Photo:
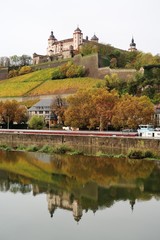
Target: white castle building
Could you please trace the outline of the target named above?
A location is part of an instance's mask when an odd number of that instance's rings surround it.
[[[88,41],[88,37],[85,38],[87,39],[83,39],[83,34],[79,27],[77,27],[77,28],[73,33],[73,37],[68,39],[58,41],[53,34],[53,31],[51,31],[51,35],[49,37],[48,41],[47,54],[48,56],[59,55],[63,56],[63,58],[67,58],[70,57],[72,52],[77,51],[78,51],[80,45],[81,45]],[[98,42],[99,39],[94,35],[91,39],[90,41]]]
[[[77,27],[75,31],[73,33],[73,37],[71,38],[66,39],[62,40],[57,40],[52,31],[48,39],[48,42],[47,51],[46,55],[39,55],[35,53],[33,55],[33,64],[37,64],[43,62],[45,62],[49,60],[56,60],[62,58],[69,58],[74,56],[78,51],[80,46],[89,41],[98,43],[99,40],[97,36],[94,34],[94,36],[89,40],[87,36],[86,37],[84,40],[83,35],[83,34],[79,27]]]
[[[98,43],[99,39],[98,38],[94,33],[94,36],[89,40],[87,35],[86,38],[83,38],[83,34],[80,28],[78,26],[73,33],[73,34],[72,38],[70,38],[62,40],[57,40],[57,39],[54,35],[53,31],[51,31],[51,33],[48,39],[48,43],[46,55],[41,55],[34,53],[33,56],[33,64],[37,64],[45,62],[50,61],[67,58],[70,58],[77,54],[79,50],[80,46],[88,42],[93,42]],[[129,51],[136,51],[136,44],[134,41],[133,36],[128,50]]]

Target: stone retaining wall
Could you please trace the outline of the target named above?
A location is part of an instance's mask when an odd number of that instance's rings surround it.
[[[18,134],[13,134],[9,133],[9,134],[0,133],[0,145],[5,145],[15,147],[22,145],[27,146],[35,145],[40,146],[48,145],[53,146],[60,146],[64,144],[76,150],[81,150],[88,154],[94,154],[100,151],[104,153],[118,153],[116,154],[124,153],[130,149],[150,150],[154,152],[160,156],[160,139],[147,139],[143,138],[117,137],[103,137],[85,136],[53,135],[45,135],[39,134],[41,135]]]

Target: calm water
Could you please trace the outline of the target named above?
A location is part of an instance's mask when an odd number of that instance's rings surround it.
[[[133,240],[155,240],[159,239],[160,231],[160,163],[153,161],[147,161],[119,159],[112,159],[77,156],[50,156],[43,154],[38,154],[10,152],[5,152],[1,151],[0,157],[0,239],[5,240],[29,240],[74,239],[82,240],[85,239]]]

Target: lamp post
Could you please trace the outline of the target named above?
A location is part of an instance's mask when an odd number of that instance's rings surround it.
[[[50,113],[49,115],[49,131],[50,129]]]
[[[7,116],[7,129],[9,129],[9,116]]]

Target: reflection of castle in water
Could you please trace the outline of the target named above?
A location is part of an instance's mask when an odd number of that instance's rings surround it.
[[[54,213],[57,207],[64,209],[73,211],[73,216],[76,222],[77,220],[77,222],[81,219],[82,215],[82,206],[80,205],[78,200],[73,200],[72,202],[71,195],[69,193],[65,192],[64,191],[60,197],[60,195],[52,194],[47,194],[48,209],[51,215],[52,218]]]
[[[60,209],[68,210],[73,212],[73,216],[75,220],[75,221],[79,222],[83,214],[83,208],[79,200],[73,199],[71,194],[66,192],[62,192],[61,195],[50,193],[47,194],[48,209],[50,213],[50,216],[53,217],[54,213],[57,208],[62,208]],[[132,211],[134,210],[135,200],[130,200],[129,203]],[[98,208],[97,206],[97,209],[94,209],[93,212],[95,213]],[[88,210],[89,209],[86,209],[86,213]],[[110,207],[109,205],[108,207]]]

